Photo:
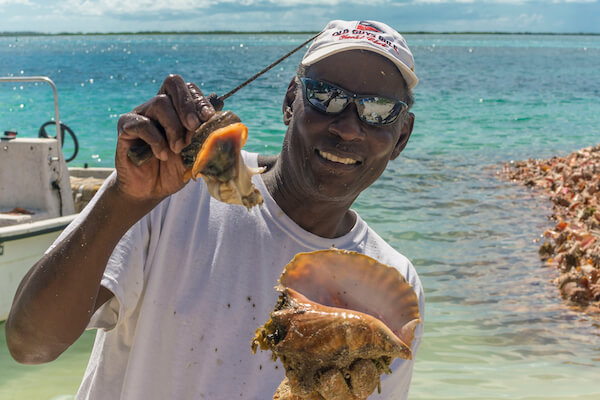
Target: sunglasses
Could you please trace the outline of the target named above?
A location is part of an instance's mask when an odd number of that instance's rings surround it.
[[[399,115],[409,108],[407,104],[399,100],[370,95],[358,95],[336,86],[328,82],[315,80],[308,78],[300,78],[305,89],[305,95],[307,100],[312,107],[323,113],[334,115],[341,113],[352,102],[356,105],[357,113],[360,119],[369,125],[379,126],[391,124],[397,120]]]

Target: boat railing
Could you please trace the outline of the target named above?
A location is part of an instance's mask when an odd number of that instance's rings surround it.
[[[0,186],[2,194],[0,204],[7,207],[28,208],[35,210],[36,219],[48,218],[44,215],[53,216],[61,216],[73,213],[73,203],[68,170],[61,146],[64,139],[61,128],[57,87],[49,77],[43,76],[10,76],[0,78],[0,83],[33,82],[45,82],[51,86],[54,97],[54,109],[56,129],[56,138],[18,138],[13,135],[5,135],[2,139],[2,151],[0,177]],[[17,164],[19,168],[13,169]]]
[[[0,77],[0,82],[43,82],[48,83],[51,87],[53,91],[54,97],[54,104],[56,128],[56,138],[58,142],[58,147],[61,148],[63,139],[61,133],[59,113],[59,109],[58,92],[56,86],[52,80],[48,77],[44,76],[20,76],[18,77]]]

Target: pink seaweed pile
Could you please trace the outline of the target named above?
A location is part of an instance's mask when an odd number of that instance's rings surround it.
[[[552,218],[557,224],[543,233],[544,240],[539,250],[540,257],[547,265],[556,267],[561,273],[555,280],[563,298],[571,304],[583,308],[586,313],[600,314],[600,144],[576,151],[565,157],[555,157],[545,160],[530,159],[526,161],[511,162],[505,164],[501,174],[508,179],[519,182],[525,185],[542,191],[548,195],[553,204]]]

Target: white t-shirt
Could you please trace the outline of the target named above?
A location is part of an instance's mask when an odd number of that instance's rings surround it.
[[[264,197],[264,205],[247,211],[246,207],[221,203],[210,197],[203,181],[191,182],[180,191],[166,199],[128,231],[118,244],[109,261],[101,283],[116,296],[96,311],[88,328],[99,328],[88,366],[76,398],[80,400],[151,399],[270,400],[285,375],[281,363],[271,361],[271,351],[259,351],[253,355],[250,346],[256,328],[266,322],[277,301],[278,294],[274,289],[283,267],[298,253],[333,247],[361,252],[397,268],[415,289],[423,318],[423,289],[414,268],[408,260],[389,246],[356,214],[357,223],[348,234],[336,239],[322,238],[302,229],[281,210],[270,195],[259,175],[252,180]],[[414,361],[397,360],[392,364],[393,374],[382,379],[382,393],[373,395],[373,399],[407,399]],[[421,323],[415,333],[412,349],[414,356],[421,341],[423,327]],[[257,154],[244,153],[247,165],[257,167]]]

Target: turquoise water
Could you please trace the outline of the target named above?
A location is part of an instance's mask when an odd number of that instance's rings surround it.
[[[406,35],[415,56],[420,83],[415,92],[415,130],[406,150],[356,203],[355,208],[387,240],[414,262],[426,290],[426,335],[417,359],[410,399],[600,399],[600,323],[563,304],[552,282],[555,272],[542,267],[537,256],[539,234],[550,226],[550,206],[541,196],[495,177],[503,161],[563,154],[600,142],[600,36],[470,35]],[[303,35],[131,36],[0,38],[0,75],[49,75],[59,87],[62,119],[75,131],[83,144],[79,157],[70,165],[112,166],[116,122],[119,116],[155,93],[166,73],[178,73],[210,92],[224,93],[304,40]],[[295,55],[230,99],[226,106],[240,115],[251,131],[247,149],[275,155],[285,130],[280,120],[282,97],[301,55]],[[0,399],[50,399],[74,393],[93,337],[87,334],[66,361],[56,367],[19,368],[10,360],[0,339]],[[0,119],[3,129],[18,129],[21,135],[34,136],[42,123],[52,117],[51,89],[35,84],[5,85],[0,86]],[[30,389],[28,378],[41,383]],[[63,377],[70,370],[68,383]]]

